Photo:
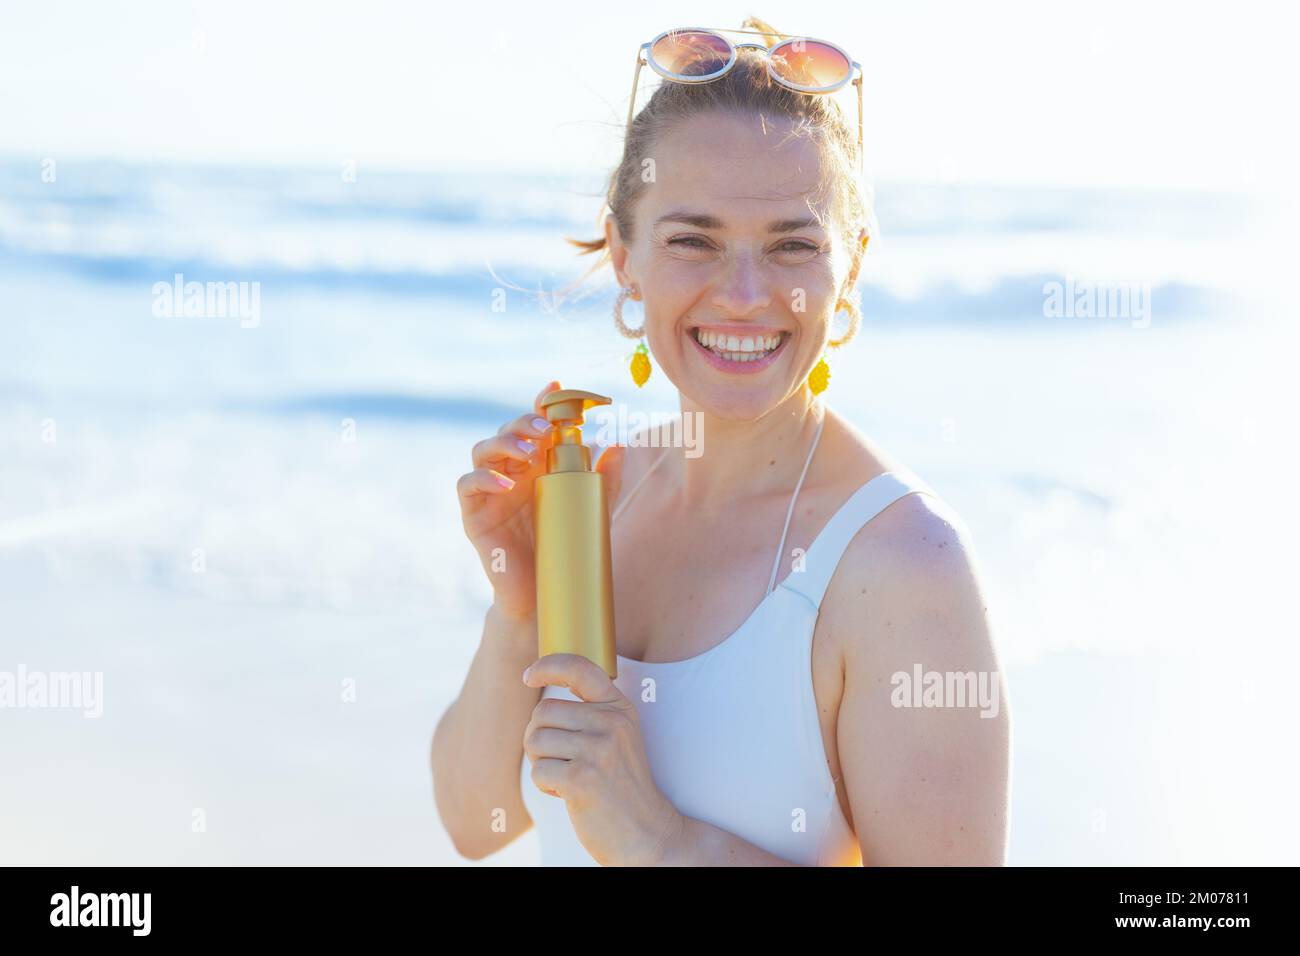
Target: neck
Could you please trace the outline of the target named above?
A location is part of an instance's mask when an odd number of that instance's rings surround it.
[[[700,415],[697,420],[703,436],[703,453],[693,458],[678,455],[681,501],[687,508],[707,510],[773,494],[790,494],[802,471],[818,427],[825,414],[825,407],[805,386],[756,421],[740,422],[715,417],[702,410],[685,396],[681,397],[682,415]]]

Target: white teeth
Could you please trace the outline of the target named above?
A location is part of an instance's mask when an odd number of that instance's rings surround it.
[[[738,337],[699,329],[695,329],[695,337],[699,343],[729,361],[740,362],[748,362],[762,358],[777,348],[782,342],[783,334]]]

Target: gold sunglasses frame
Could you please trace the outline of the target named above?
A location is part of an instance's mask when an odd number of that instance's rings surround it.
[[[768,72],[774,81],[789,89],[810,95],[823,95],[833,93],[851,84],[856,88],[858,131],[857,142],[860,164],[864,172],[865,164],[863,144],[863,77],[861,65],[838,45],[825,40],[752,30],[696,27],[670,29],[661,33],[638,49],[631,96],[629,102],[625,135],[629,134],[635,110],[639,77],[642,67],[647,65],[666,80],[689,85],[709,83],[723,77],[733,68],[739,57],[738,50],[745,48],[758,49],[768,57]],[[770,55],[771,49],[766,44],[753,42],[733,43],[722,33],[736,33],[778,37],[781,41],[774,46],[780,46],[786,42],[802,40],[827,46],[841,54],[850,66],[848,78],[828,87],[807,87],[790,82],[777,74],[772,64]],[[660,68],[648,54],[654,45],[671,33],[701,32],[716,35],[730,47],[730,56],[726,64],[714,73],[700,76],[676,74]]]

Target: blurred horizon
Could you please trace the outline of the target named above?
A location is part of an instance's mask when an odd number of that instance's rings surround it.
[[[315,283],[409,294],[422,292],[476,298],[497,289],[557,288],[592,265],[563,239],[596,233],[606,172],[396,171],[238,164],[41,161],[0,155],[0,249],[14,266],[70,269],[102,281],[170,280],[175,271],[213,280],[258,280],[289,288]],[[940,184],[896,181],[875,184],[875,211],[879,229],[861,272],[862,307],[875,320],[1041,320],[1044,281],[1144,282],[1159,299],[1163,318],[1223,316],[1282,281],[1284,246],[1272,240],[1279,228],[1277,205],[1250,194],[1216,194],[1180,189]],[[583,286],[584,295],[599,295],[599,277]]]

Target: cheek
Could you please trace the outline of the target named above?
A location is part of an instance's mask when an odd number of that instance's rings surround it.
[[[679,320],[690,314],[689,308],[682,310],[674,303],[660,301],[653,312],[648,316],[646,324],[646,340],[652,354],[660,364],[669,367],[679,362],[689,344],[685,341],[683,323]]]
[[[667,256],[654,256],[643,271],[645,289],[652,290],[657,300],[664,302],[692,300],[703,294],[714,275],[705,263]]]
[[[669,345],[677,335],[684,320],[697,310],[708,286],[707,274],[695,264],[676,262],[661,262],[644,272],[644,287],[652,291],[654,307],[646,309],[643,302],[635,305],[637,312],[625,312],[625,322],[629,325],[640,324],[643,315],[650,347]]]
[[[837,285],[835,271],[829,259],[823,258],[803,265],[790,280],[791,286],[796,285],[805,290],[810,312],[816,312],[814,306],[829,305],[835,296]]]
[[[811,266],[806,275],[801,277],[803,294],[802,309],[792,308],[796,313],[805,337],[820,343],[821,336],[828,333],[833,323],[838,296],[838,287],[833,270],[823,263]]]

